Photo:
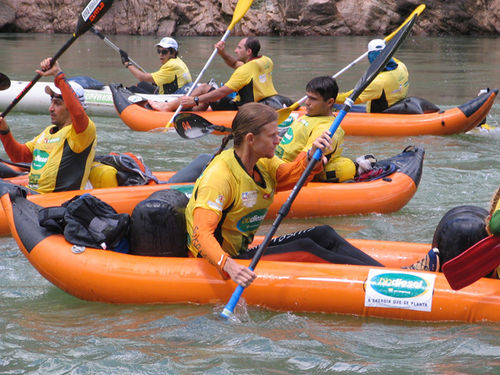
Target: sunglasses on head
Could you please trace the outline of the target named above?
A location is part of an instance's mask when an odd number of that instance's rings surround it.
[[[170,50],[168,49],[157,49],[157,53],[161,55],[165,55],[169,53]]]

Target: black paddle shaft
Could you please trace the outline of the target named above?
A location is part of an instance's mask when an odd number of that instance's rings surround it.
[[[88,30],[92,25],[98,21],[111,6],[114,0],[91,0],[83,10],[79,17],[76,31],[71,37],[51,59],[50,67],[52,67],[55,62],[73,43],[77,38]],[[11,110],[25,95],[35,84],[42,76],[38,73],[30,82],[16,97],[5,110],[1,113],[0,117],[5,117]]]

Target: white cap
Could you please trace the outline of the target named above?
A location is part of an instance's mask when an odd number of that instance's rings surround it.
[[[76,82],[74,81],[69,80],[68,82],[71,87],[75,93],[84,109],[86,109],[87,105],[85,101],[84,90],[82,86]],[[45,88],[45,92],[51,96],[51,97],[55,95],[62,95],[60,89],[56,87],[52,88],[51,87],[47,85]]]
[[[375,40],[371,40],[368,44],[368,52],[377,51],[384,49],[386,45],[384,40],[382,39],[373,39]]]
[[[166,49],[171,48],[175,49],[177,52],[178,48],[178,44],[175,39],[169,37],[165,37],[161,39],[161,41],[155,46],[159,46]]]

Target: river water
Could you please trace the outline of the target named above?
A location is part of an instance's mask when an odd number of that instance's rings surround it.
[[[0,239],[0,374],[81,374],[96,373],[119,374],[202,374],[267,374],[372,373],[387,374],[500,374],[500,328],[494,324],[420,323],[324,314],[279,313],[250,308],[240,323],[227,323],[216,319],[221,306],[172,305],[164,306],[125,306],[85,302],[68,295],[52,285],[34,270],[10,237]],[[408,205],[398,212],[386,215],[345,216],[311,220],[284,220],[277,233],[284,233],[322,223],[331,224],[345,237],[422,242],[429,243],[439,220],[446,211],[458,205],[471,204],[487,208],[492,194],[500,182],[500,128],[492,131],[478,131],[452,136],[385,137],[346,137],[344,154],[351,157],[372,153],[379,158],[392,156],[412,144],[426,149],[423,175],[419,189]],[[443,109],[462,104],[475,97],[482,87],[500,87],[500,38],[451,37],[427,38],[410,36],[395,54],[410,70],[410,94],[426,98]],[[272,57],[275,63],[274,81],[279,92],[294,99],[302,98],[307,81],[317,75],[332,75],[364,52],[369,38],[365,37],[262,37],[263,53]],[[98,128],[98,153],[131,151],[141,155],[153,170],[179,169],[200,152],[212,152],[221,140],[213,135],[196,141],[185,141],[173,133],[134,133],[117,118],[94,118]],[[134,83],[134,79],[121,65],[119,55],[90,32],[79,38],[59,60],[66,75],[88,75],[105,82]],[[41,59],[54,54],[68,39],[70,35],[0,34],[0,71],[15,80],[31,80]],[[156,38],[135,36],[108,36],[148,71],[156,70],[159,62],[154,45]],[[208,58],[217,39],[208,37],[178,37],[182,55],[195,77]],[[50,121],[49,116],[13,112],[7,118],[17,140],[24,142],[40,132]],[[351,89],[367,67],[365,60],[340,77],[339,84],[342,90]],[[224,82],[230,72],[217,56],[203,78]],[[500,103],[497,99],[487,119],[488,124],[500,127]],[[233,50],[238,38],[228,38],[228,48]],[[264,235],[269,226],[268,222],[259,233]]]

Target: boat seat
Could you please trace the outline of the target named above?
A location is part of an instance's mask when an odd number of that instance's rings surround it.
[[[407,97],[388,108],[381,113],[400,114],[421,114],[432,113],[440,111],[440,108],[425,99],[418,97]]]

